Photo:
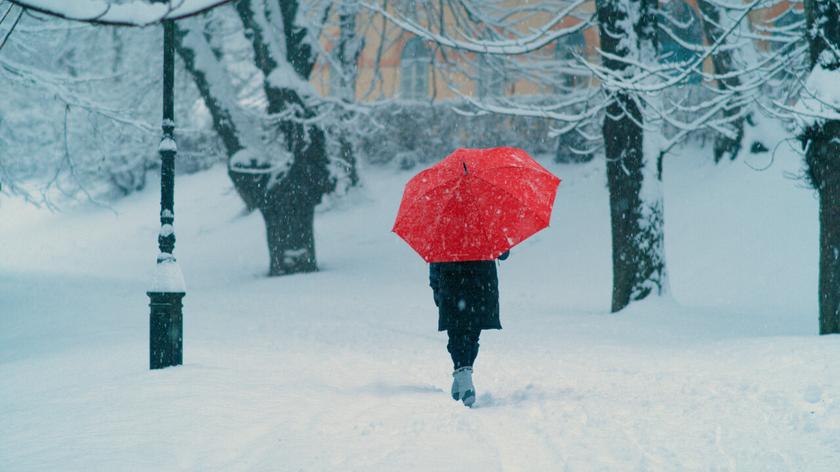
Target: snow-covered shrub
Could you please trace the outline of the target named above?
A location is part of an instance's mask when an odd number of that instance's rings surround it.
[[[511,146],[523,148],[533,155],[569,156],[566,146],[573,146],[582,151],[592,147],[593,143],[586,143],[580,133],[572,132],[551,138],[551,130],[559,126],[550,119],[496,114],[466,114],[462,110],[467,108],[463,102],[447,101],[433,103],[409,101],[391,101],[374,107],[361,118],[358,152],[360,157],[371,164],[395,163],[403,168],[411,168],[419,164],[427,164],[441,159],[459,147],[482,147]],[[564,142],[563,153],[558,153],[559,142]],[[582,156],[591,155],[583,151]],[[589,160],[584,157],[576,161]]]

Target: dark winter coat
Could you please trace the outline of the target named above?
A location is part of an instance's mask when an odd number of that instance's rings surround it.
[[[439,309],[438,330],[494,329],[500,329],[498,279],[495,261],[467,261],[461,262],[430,263],[430,282],[435,302]],[[506,253],[498,259],[504,260],[508,254]]]

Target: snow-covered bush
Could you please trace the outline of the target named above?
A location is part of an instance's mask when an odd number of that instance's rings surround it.
[[[411,168],[417,165],[437,161],[459,147],[480,147],[513,146],[522,148],[534,155],[552,155],[570,161],[568,147],[584,150],[594,147],[592,143],[586,143],[580,133],[572,132],[555,137],[551,137],[551,130],[557,125],[549,119],[495,114],[466,114],[462,110],[467,108],[463,102],[445,101],[435,103],[411,101],[390,101],[372,108],[369,112],[360,118],[362,132],[359,137],[358,150],[360,158],[371,164],[382,164],[396,162],[401,168]],[[577,160],[581,161],[591,159],[591,153],[584,152]],[[558,145],[563,142],[563,153],[558,153]]]

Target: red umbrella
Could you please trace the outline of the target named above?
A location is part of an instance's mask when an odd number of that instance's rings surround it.
[[[480,260],[492,260],[522,241],[549,225],[552,206],[560,180],[536,162],[523,150],[510,147],[485,149],[459,149],[435,165],[417,174],[406,185],[393,230],[428,262],[442,262]]]

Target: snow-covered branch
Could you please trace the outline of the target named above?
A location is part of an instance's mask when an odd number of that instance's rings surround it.
[[[195,15],[209,10],[231,0],[164,0],[160,2],[150,2],[146,0],[134,0],[119,2],[108,0],[8,0],[25,8],[42,13],[70,20],[94,23],[130,26],[144,26],[166,20],[173,20]]]
[[[583,30],[591,25],[591,21],[580,21],[571,26],[557,28],[559,24],[589,0],[576,0],[568,5],[543,25],[536,29],[533,33],[512,39],[504,40],[484,40],[473,37],[469,37],[462,39],[453,38],[445,34],[436,32],[409,18],[397,16],[378,5],[367,3],[361,3],[364,7],[383,16],[401,28],[419,37],[436,43],[446,47],[475,53],[509,55],[520,55],[530,53],[546,47],[558,39]],[[489,24],[490,28],[496,27],[496,24]]]

